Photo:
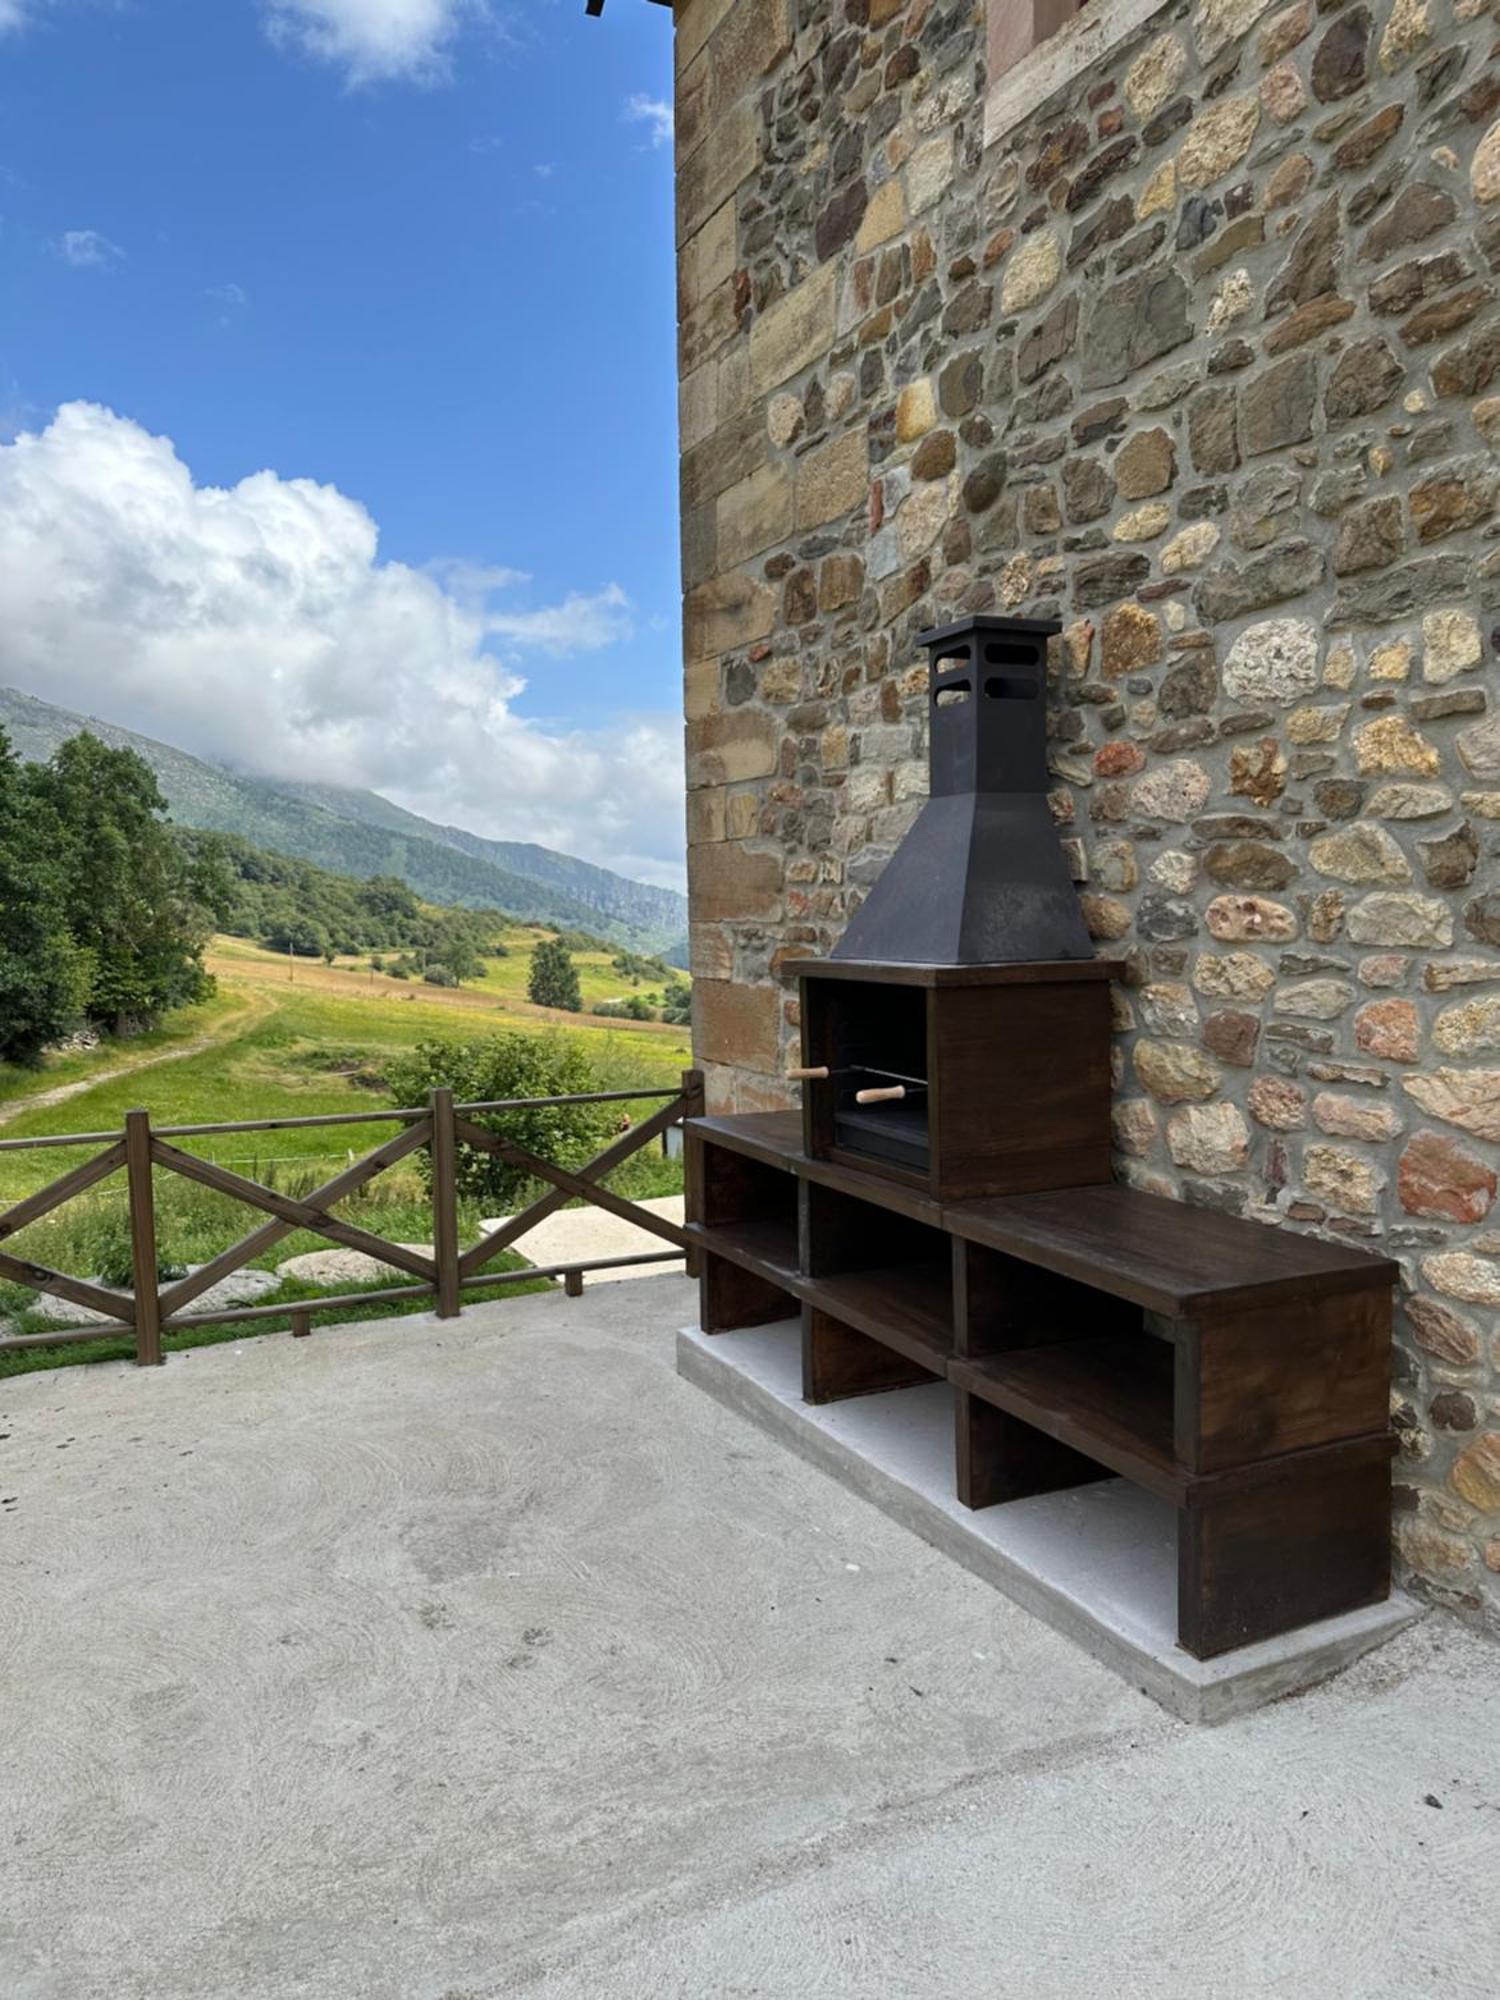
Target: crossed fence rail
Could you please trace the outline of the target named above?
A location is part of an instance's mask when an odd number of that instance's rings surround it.
[[[560,1276],[575,1297],[589,1272],[695,1259],[684,1230],[601,1184],[632,1155],[704,1108],[703,1074],[690,1069],[675,1090],[632,1090],[455,1105],[451,1089],[434,1090],[425,1108],[155,1128],[146,1110],[128,1113],[123,1131],[0,1141],[0,1155],[51,1148],[93,1148],[90,1158],[0,1214],[0,1245],[124,1169],[131,1238],[133,1283],[130,1293],[112,1291],[0,1250],[0,1277],[106,1317],[103,1323],[0,1339],[0,1353],[131,1335],[142,1367],[161,1364],[164,1334],[290,1316],[294,1335],[310,1334],[312,1315],[430,1297],[443,1319],[460,1314],[464,1290]],[[192,1312],[199,1297],[298,1230],[367,1254],[418,1282],[286,1305]],[[399,1126],[395,1135],[307,1195],[293,1197],[189,1152],[174,1142],[202,1137],[382,1124]],[[270,1218],[187,1277],[161,1283],[154,1177],[158,1169],[198,1184]],[[676,1246],[659,1252],[494,1273],[486,1267],[539,1223],[574,1199],[595,1205]],[[669,1100],[574,1171],[547,1161],[479,1118],[567,1105],[651,1102]],[[431,1152],[432,1255],[391,1242],[331,1212],[390,1168],[424,1149]],[[548,1191],[466,1251],[459,1248],[458,1159],[461,1147],[486,1151],[548,1186]]]

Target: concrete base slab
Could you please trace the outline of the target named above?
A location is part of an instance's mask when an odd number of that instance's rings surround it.
[[[1420,1607],[1403,1596],[1202,1662],[1176,1643],[1176,1542],[1174,1509],[1154,1496],[1118,1479],[973,1512],[955,1498],[952,1390],[943,1382],[816,1407],[801,1400],[800,1325],[788,1322],[709,1337],[694,1327],[678,1335],[678,1372],[993,1585],[1178,1716],[1189,1721],[1216,1722],[1240,1715],[1326,1678],[1422,1615]]]

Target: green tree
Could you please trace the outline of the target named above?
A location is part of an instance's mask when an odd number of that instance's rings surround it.
[[[425,1042],[387,1066],[387,1083],[396,1105],[419,1107],[434,1087],[449,1086],[460,1104],[557,1097],[595,1092],[601,1087],[592,1064],[574,1036],[558,1032],[540,1035],[512,1032],[466,1043]],[[476,1122],[511,1139],[549,1163],[576,1168],[602,1147],[618,1123],[619,1106],[573,1103],[478,1115]],[[537,1191],[535,1180],[500,1157],[461,1147],[458,1170],[459,1192],[494,1214],[513,1212]],[[430,1175],[430,1154],[420,1155],[424,1171]]]
[[[574,1012],[582,1011],[582,997],[578,973],[568,950],[561,939],[541,940],[533,950],[528,983],[528,995],[533,1004]]]
[[[483,970],[483,962],[473,926],[463,912],[444,912],[426,926],[425,942],[432,958],[450,970],[455,976],[455,982],[481,977]]]
[[[226,925],[235,907],[237,886],[235,861],[226,837],[213,832],[198,832],[189,839],[174,828],[174,837],[178,845],[183,885],[188,898],[216,928]]]
[[[165,821],[166,806],[150,767],[133,751],[110,748],[86,732],[61,745],[48,764],[29,767],[24,776],[42,812],[51,814],[59,833],[59,857],[66,880],[68,922],[75,945],[91,962],[93,977],[86,1007],[90,1018],[121,1033],[212,990],[200,956],[210,930],[209,914],[195,898],[182,850]]]
[[[66,878],[61,865],[59,827],[29,782],[4,733],[0,731],[0,1060],[28,1065],[37,1063],[44,1048],[83,1017],[93,975],[88,955],[75,942],[68,919]]]

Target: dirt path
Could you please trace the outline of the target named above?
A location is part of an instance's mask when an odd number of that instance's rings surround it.
[[[0,1105],[0,1128],[28,1112],[53,1108],[121,1078],[200,1055],[238,1035],[249,1022],[262,1019],[274,1009],[274,999],[258,994],[247,994],[241,1007],[221,1019],[212,1030],[177,1047],[121,1063],[80,1080]]]

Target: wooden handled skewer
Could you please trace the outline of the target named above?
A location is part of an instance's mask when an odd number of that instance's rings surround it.
[[[919,1092],[925,1091],[926,1085],[915,1079],[908,1079],[886,1086],[869,1088],[855,1092],[855,1102],[860,1105],[905,1101],[910,1089]],[[787,1073],[790,1081],[825,1081],[836,1075],[859,1074],[892,1075],[893,1072],[874,1070],[862,1065],[852,1065],[847,1069],[836,1071],[827,1066],[811,1066],[792,1068]]]

